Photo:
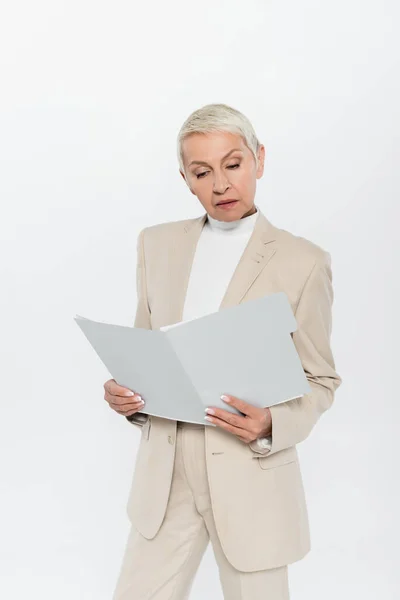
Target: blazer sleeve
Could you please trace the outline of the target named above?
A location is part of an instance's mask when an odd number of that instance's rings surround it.
[[[134,327],[146,329],[151,329],[151,314],[147,296],[146,273],[145,265],[144,242],[144,229],[139,234],[137,242],[137,255],[136,278],[137,300],[137,305],[136,314],[134,322]],[[134,425],[141,427],[147,422],[149,415],[143,412],[139,412],[125,417],[125,418]]]
[[[342,382],[341,378],[335,370],[335,364],[330,345],[330,340],[332,324],[332,307],[334,295],[332,285],[331,257],[328,252],[324,252],[323,256],[316,261],[304,285],[295,313],[297,324],[297,330],[293,332],[292,337],[311,389],[310,393],[283,403],[270,407],[272,422],[272,444],[268,455],[297,444],[307,438],[319,418],[333,403],[335,391]]]

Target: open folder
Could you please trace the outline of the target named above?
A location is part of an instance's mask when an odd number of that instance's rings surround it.
[[[310,388],[299,357],[290,334],[298,328],[288,298],[284,292],[278,292],[223,309],[199,318],[154,330],[143,329],[98,322],[76,315],[75,320],[94,349],[116,382],[140,394],[146,402],[142,412],[165,418],[204,424],[205,408],[215,406],[234,413],[239,411],[220,400],[221,394],[233,395],[255,406],[268,407],[309,393]]]

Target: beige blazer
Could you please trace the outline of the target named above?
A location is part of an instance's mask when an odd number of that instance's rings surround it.
[[[272,449],[265,457],[256,453],[245,443],[218,427],[205,427],[206,460],[214,518],[221,543],[227,558],[235,568],[246,572],[278,567],[302,559],[310,549],[310,536],[307,509],[296,445],[308,436],[319,418],[332,404],[335,390],[342,381],[336,371],[330,346],[331,312],[333,297],[330,254],[306,239],[274,226],[261,211],[254,230],[234,273],[221,304],[220,309],[275,292],[286,292],[297,320],[298,329],[292,336],[312,390],[310,394],[272,407]],[[146,228],[140,232],[138,239],[137,282],[138,302],[134,327],[156,329],[182,320],[184,301],[196,245],[207,215],[196,218],[160,224]],[[129,518],[142,535],[149,539],[155,537],[164,519],[169,494],[175,453],[176,421],[150,416],[144,425],[133,418],[133,424],[141,429],[141,436],[127,508]]]

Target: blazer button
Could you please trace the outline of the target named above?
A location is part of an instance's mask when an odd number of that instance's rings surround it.
[[[171,445],[172,444],[174,443],[172,436],[169,435],[168,437],[168,441]]]

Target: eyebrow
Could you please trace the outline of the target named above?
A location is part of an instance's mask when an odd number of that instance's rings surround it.
[[[227,154],[222,157],[221,161],[222,161],[228,157],[231,154],[236,151],[238,151],[242,152],[243,151],[239,148],[235,148],[235,149],[230,150]],[[190,167],[190,166],[194,164],[205,165],[209,166],[207,162],[201,161],[191,161],[188,166]]]

